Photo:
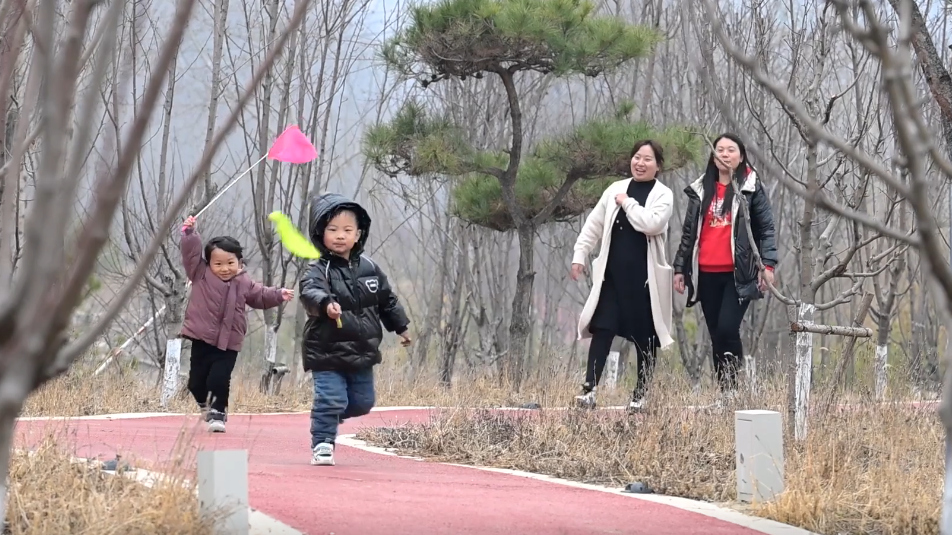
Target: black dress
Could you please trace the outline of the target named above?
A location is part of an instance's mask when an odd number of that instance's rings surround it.
[[[612,224],[611,239],[604,278],[597,306],[592,319],[590,331],[605,330],[634,342],[641,347],[657,347],[657,337],[654,326],[649,289],[647,285],[648,275],[648,240],[646,235],[633,228],[623,209],[619,207],[618,213]],[[643,206],[657,181],[640,182],[631,179],[626,194]]]

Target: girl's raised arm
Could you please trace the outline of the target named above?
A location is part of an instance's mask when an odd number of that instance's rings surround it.
[[[205,272],[206,264],[202,256],[202,241],[200,236],[193,226],[183,226],[180,247],[182,258],[182,262],[188,279],[194,283],[196,280],[201,278]]]

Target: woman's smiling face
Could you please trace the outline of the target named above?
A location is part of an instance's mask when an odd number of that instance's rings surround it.
[[[655,153],[650,145],[646,144],[637,151],[632,158],[630,164],[632,176],[639,181],[647,181],[655,178],[658,172],[659,168]]]

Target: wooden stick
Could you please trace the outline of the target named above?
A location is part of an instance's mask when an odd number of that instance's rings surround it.
[[[868,338],[872,337],[872,329],[863,327],[832,326],[809,323],[792,322],[791,325],[791,332],[805,332],[817,334],[842,336]]]

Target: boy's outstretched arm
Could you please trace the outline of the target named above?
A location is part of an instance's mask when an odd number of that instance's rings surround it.
[[[191,226],[183,227],[180,243],[180,247],[182,258],[182,262],[188,279],[193,282],[200,278],[204,273],[206,265],[202,255],[203,244],[199,233]]]
[[[267,309],[279,306],[284,300],[281,288],[273,287],[268,287],[256,281],[252,281],[252,285],[245,298],[248,306],[257,309]]]
[[[381,298],[378,310],[384,328],[390,332],[398,334],[402,334],[407,331],[408,326],[410,322],[397,296],[393,291],[386,275],[378,266],[377,270],[378,282],[379,286],[378,293],[380,293]]]
[[[326,311],[327,305],[334,301],[333,296],[326,290],[329,287],[322,261],[310,262],[307,271],[300,281],[299,286],[299,297],[308,314],[312,316],[322,317],[326,316]]]

